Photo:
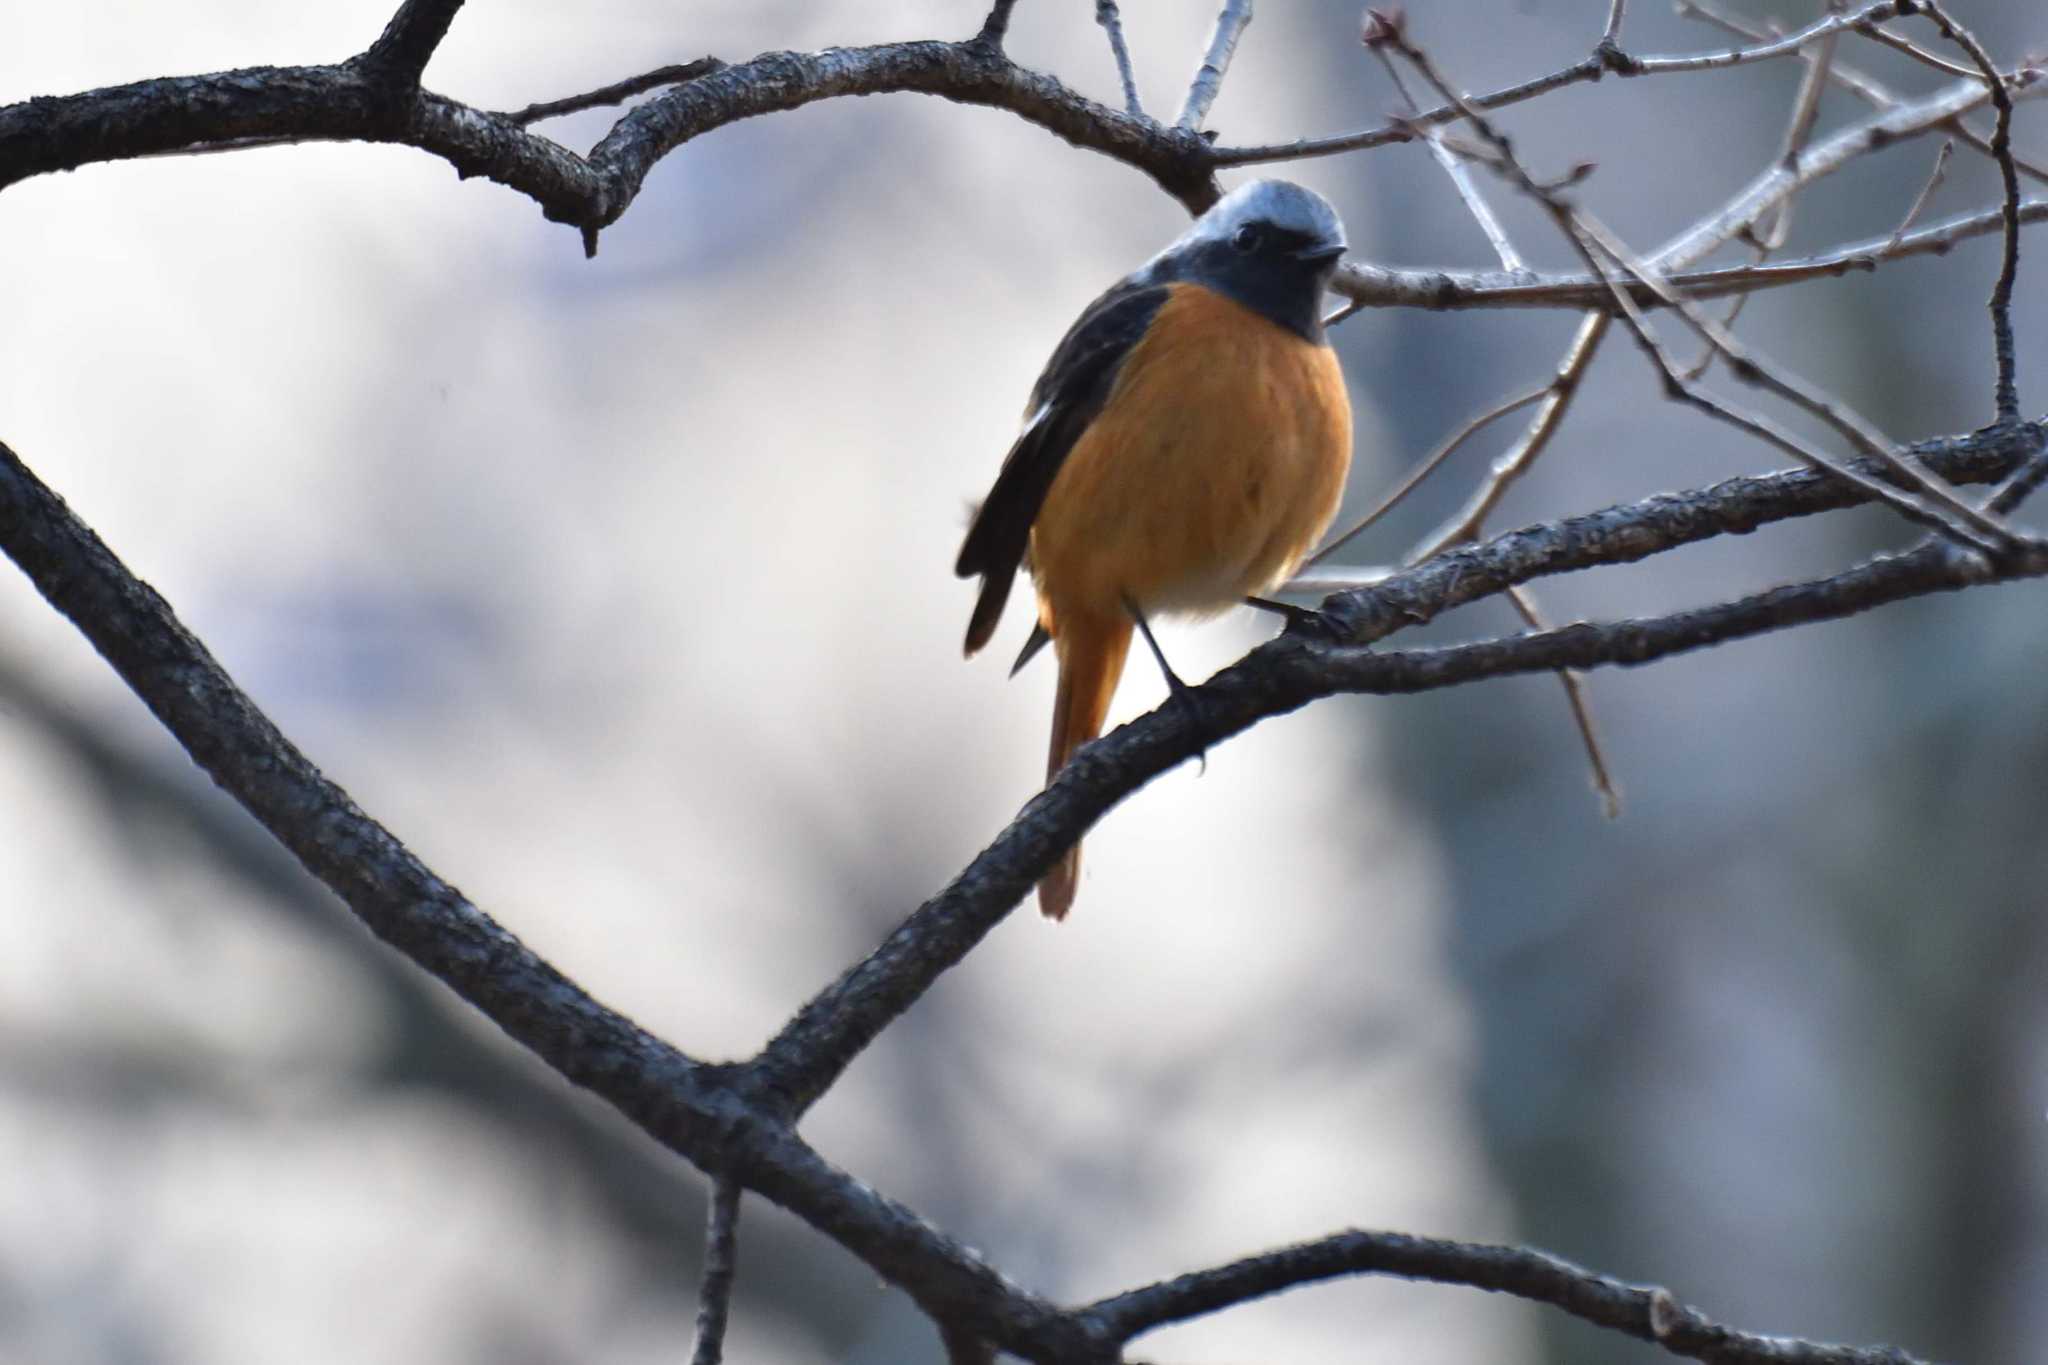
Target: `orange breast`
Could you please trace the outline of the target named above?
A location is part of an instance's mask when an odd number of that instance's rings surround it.
[[[1041,618],[1056,637],[1061,614],[1120,615],[1126,595],[1149,612],[1214,613],[1286,580],[1326,529],[1338,505],[1351,458],[1351,414],[1340,368],[1332,352],[1204,287],[1180,284],[1126,360],[1103,411],[1067,456],[1032,527],[1031,561],[1041,600]]]

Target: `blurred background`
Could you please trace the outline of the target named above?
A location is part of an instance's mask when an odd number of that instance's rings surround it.
[[[593,261],[524,199],[404,148],[313,146],[97,166],[12,187],[0,205],[0,434],[153,584],[314,760],[486,909],[609,1004],[698,1055],[742,1056],[990,840],[1038,784],[1053,670],[1003,678],[1026,614],[970,666],[957,653],[972,590],[949,574],[968,503],[988,485],[1040,363],[1078,308],[1185,223],[1146,178],[1000,113],[901,96],[834,101],[720,130],[666,159]],[[1991,1363],[2036,1359],[2048,1334],[2048,854],[2036,834],[2048,748],[2037,588],[1949,596],[1591,680],[1626,812],[1603,820],[1556,681],[1530,678],[1425,697],[1339,700],[1266,725],[1144,790],[1096,829],[1076,916],[1060,927],[1021,910],[860,1061],[805,1126],[826,1155],[936,1220],[1039,1292],[1076,1301],[1351,1224],[1531,1244],[1676,1293],[1735,1325]],[[676,1361],[689,1351],[702,1183],[363,934],[190,765],[71,630],[9,573],[0,618],[0,1362]],[[971,33],[979,4],[605,1],[470,7],[428,70],[428,86],[488,109],[557,97],[690,57]],[[1504,116],[1538,172],[1597,162],[1583,200],[1639,247],[1660,243],[1770,162],[1800,73],[1784,63],[1567,90]],[[1988,421],[1990,237],[1951,254],[1753,300],[1742,333],[1907,440]],[[1147,1337],[1135,1354],[1160,1361],[1642,1362],[1652,1350],[1471,1290],[1347,1281]],[[392,1],[82,0],[10,12],[0,101],[240,64],[335,61],[376,35]],[[1367,313],[1337,333],[1361,421],[1349,506],[1362,509],[1465,417],[1548,375],[1576,324],[1571,315]],[[1496,530],[1785,462],[1659,397],[1643,360],[1616,332],[1553,448],[1492,522]],[[905,1299],[795,1220],[748,1201],[732,1360],[931,1362],[938,1341]],[[1399,104],[1357,42],[1357,4],[1262,6],[1210,122],[1230,143],[1369,126]],[[1779,528],[1537,588],[1553,618],[1658,613],[1821,572],[1910,538],[1896,518],[1867,512]],[[1491,267],[1488,247],[1424,151],[1396,148],[1288,169],[1339,204],[1357,252],[1388,265]],[[1605,18],[1594,0],[1417,6],[1413,32],[1458,81],[1486,90],[1578,60]],[[1789,253],[1889,232],[1928,176],[1933,140],[1863,160],[1799,201]],[[1089,3],[1025,0],[1012,54],[1112,103],[1116,76]],[[1171,114],[1208,33],[1210,6],[1126,0],[1123,10],[1147,108]],[[1515,427],[1476,443],[1355,556],[1391,561],[1455,506]],[[2027,0],[1961,0],[1956,10],[2005,61],[2042,46],[2048,22]],[[1249,615],[1164,632],[1180,671],[1201,677],[1272,629]],[[2027,411],[2048,392],[2043,274],[2026,263],[2018,318]],[[1637,53],[1718,47],[1717,32],[1638,4],[1624,40]],[[1572,263],[1539,215],[1491,191],[1518,244],[1539,268]],[[1991,168],[1960,148],[1933,217],[1992,202]],[[1945,78],[1857,40],[1841,57],[1911,93]],[[1516,629],[1497,602],[1440,622],[1437,639]],[[1113,719],[1159,704],[1157,674],[1133,665]],[[542,127],[580,151],[616,116],[604,110]],[[2040,113],[2022,105],[2022,148],[2048,154]],[[1831,90],[1822,133],[1865,110]],[[1817,4],[1746,10],[1803,23]]]

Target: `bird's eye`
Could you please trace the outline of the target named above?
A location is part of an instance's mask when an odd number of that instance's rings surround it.
[[[1231,245],[1238,252],[1248,254],[1257,251],[1264,241],[1264,234],[1258,224],[1248,224],[1236,230],[1231,239]]]

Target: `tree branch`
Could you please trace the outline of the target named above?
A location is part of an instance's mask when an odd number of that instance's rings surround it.
[[[1444,612],[1540,577],[1641,558],[1719,535],[1746,533],[1766,523],[1869,501],[1855,487],[1831,475],[1802,471],[1730,480],[1696,492],[1665,495],[1495,537],[1479,545],[1446,552],[1364,589],[1333,595],[1321,608],[1332,638],[1318,645],[1286,634],[1187,694],[1195,704],[1164,706],[1081,750],[1057,779],[1030,802],[1000,836],[877,948],[801,1009],[754,1062],[747,1083],[771,1111],[800,1116],[870,1042],[997,924],[1060,854],[1109,809],[1160,773],[1264,718],[1288,712],[1329,691],[1408,691],[1551,667],[1640,662],[1691,647],[1681,635],[1612,659],[1560,654],[1547,663],[1523,663],[1528,646],[1509,640],[1464,648],[1480,654],[1376,655],[1359,648]],[[2014,471],[2048,439],[2048,428],[2023,425],[1912,447],[1908,453],[1951,482],[1989,482]],[[1638,640],[1649,622],[1620,622],[1608,627],[1567,626],[1554,633],[1590,648],[1574,631],[1607,631],[1597,640]],[[1855,468],[1883,479],[1876,462],[1858,461]],[[1340,677],[1332,660],[1351,659]],[[1743,635],[1772,627],[1753,622]]]
[[[1125,1341],[1165,1324],[1182,1321],[1316,1281],[1361,1274],[1377,1274],[1474,1287],[1551,1305],[1593,1324],[1658,1344],[1674,1355],[1729,1365],[1918,1365],[1914,1358],[1891,1347],[1857,1348],[1750,1334],[1714,1322],[1697,1310],[1682,1305],[1664,1288],[1628,1284],[1540,1251],[1352,1229],[1107,1298],[1080,1310],[1081,1317],[1110,1336]]]
[[[1622,53],[1604,37],[1591,57],[1542,76],[1468,100],[1478,108],[1489,111],[1518,103],[1568,86],[1601,79],[1610,72],[1626,78],[1716,69],[1792,55],[1814,41],[1848,27],[1868,31],[1883,20],[1915,12],[1916,0],[1879,0],[1857,11],[1825,17],[1792,34],[1755,43],[1747,47],[1680,56],[1632,57]],[[1355,133],[1255,146],[1219,148],[1214,155],[1218,167],[1331,155],[1411,140],[1414,124],[1445,124],[1460,117],[1458,109],[1447,103],[1410,119],[1397,120]],[[1610,9],[1610,25],[1619,26],[1621,6]]]
[[[1252,19],[1252,0],[1223,0],[1212,30],[1204,56],[1191,80],[1188,92],[1175,126],[1183,132],[1199,133],[1218,95],[1241,35]]]
[[[1512,275],[1505,272],[1398,269],[1347,261],[1332,288],[1352,302],[1333,322],[1365,307],[1409,307],[1441,311],[1483,308],[1572,308],[1613,312],[1617,307],[1609,284],[1590,274]],[[1889,262],[1919,255],[1943,255],[1962,241],[2000,230],[2005,217],[2001,208],[1941,221],[1897,239],[1874,237],[1813,256],[1764,265],[1749,265],[1667,274],[1663,281],[1684,297],[1703,300],[1742,294],[1858,272],[1871,273]],[[1645,309],[1663,308],[1664,300],[1648,285],[1634,280],[1622,282],[1633,303]],[[2023,225],[2048,220],[2048,199],[2022,203],[2018,218]]]
[[[694,138],[739,120],[841,96],[912,92],[1008,110],[1066,140],[1140,168],[1194,213],[1217,198],[1207,144],[1197,134],[1175,131],[1089,101],[1051,77],[1018,66],[986,44],[917,41],[811,53],[769,52],[673,88],[628,112],[586,158],[505,119],[429,92],[397,90],[360,66],[262,67],[198,76],[162,78],[0,107],[0,189],[39,173],[239,141],[357,140],[408,144],[447,159],[462,176],[482,176],[534,198],[548,218],[583,228],[587,250],[594,250],[595,234],[626,211],[655,162]]]
[[[1118,74],[1125,102],[1125,112],[1136,119],[1144,117],[1131,58],[1123,28],[1117,0],[1096,0],[1096,21],[1104,29]]]
[[[515,111],[499,113],[491,116],[524,127],[532,123],[594,108],[615,105],[640,94],[666,86],[685,83],[724,68],[725,63],[716,58],[705,57],[685,64],[665,66],[644,74],[604,86],[585,94],[532,104]]]
[[[1939,544],[1814,582],[1653,620],[1583,625],[1461,646],[1383,653],[1360,646],[1460,604],[1542,575],[1641,558],[1667,548],[1863,500],[1854,488],[1824,474],[1792,473],[1739,480],[1528,529],[1440,556],[1371,588],[1326,601],[1327,640],[1284,634],[1187,694],[1191,704],[1162,707],[1087,747],[958,878],[796,1017],[753,1063],[715,1068],[692,1059],[596,1003],[434,875],[288,744],[168,610],[0,444],[0,546],[58,609],[72,620],[196,760],[387,942],[442,979],[573,1083],[589,1088],[669,1148],[794,1212],[908,1292],[934,1319],[1036,1361],[1111,1361],[1116,1353],[1096,1327],[1026,1292],[911,1212],[824,1162],[783,1120],[808,1105],[863,1047],[1012,909],[1055,858],[1109,807],[1161,772],[1255,723],[1335,692],[1411,692],[1529,671],[1640,662],[1802,621],[1827,619],[1917,594],[2048,572],[2048,553],[2028,546],[1994,565],[1952,556]],[[2022,423],[1916,448],[1927,464],[1955,482],[2002,478],[2048,445],[2048,428]]]
[[[723,1345],[737,1270],[737,1228],[742,1188],[728,1177],[716,1178],[708,1212],[695,1349],[692,1356],[692,1365],[721,1365]]]
[[[645,1132],[701,1169],[722,1173],[795,1213],[898,1285],[937,1319],[969,1319],[990,1338],[1035,1360],[1092,1359],[1095,1345],[1053,1307],[1018,1287],[912,1212],[830,1165],[776,1118],[744,1103],[735,1067],[702,1064],[598,1003],[444,882],[310,763],[233,682],[155,592],[134,577],[82,522],[0,442],[0,546],[50,603],[70,619],[202,768],[383,940],[438,978],[566,1079],[605,1099]]]
[[[465,0],[405,0],[375,42],[351,63],[381,82],[415,89],[427,64],[443,39]]]

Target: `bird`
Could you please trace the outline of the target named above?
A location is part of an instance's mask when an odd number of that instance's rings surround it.
[[[1244,602],[1287,611],[1259,597],[1287,580],[1333,520],[1352,460],[1351,412],[1345,380],[1323,326],[1321,304],[1348,243],[1337,213],[1321,195],[1289,181],[1259,178],[1224,195],[1168,246],[1101,294],[1066,332],[1032,389],[1021,429],[969,525],[954,568],[958,577],[981,579],[963,650],[970,658],[990,641],[1020,569],[1029,570],[1036,591],[1038,620],[1011,672],[1013,677],[1049,640],[1059,669],[1046,777],[1049,784],[1080,746],[1098,735],[1125,664],[1134,625],[1145,635],[1176,697],[1186,689],[1159,652],[1148,622],[1156,613],[1207,617]],[[1080,865],[1078,841],[1037,883],[1040,910],[1049,919],[1064,920],[1076,896]]]

